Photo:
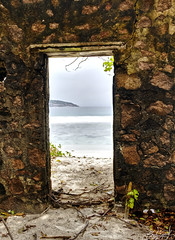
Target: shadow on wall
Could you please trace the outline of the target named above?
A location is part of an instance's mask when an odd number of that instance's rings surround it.
[[[0,195],[5,195],[6,193],[6,191],[3,185],[3,184],[0,183]]]

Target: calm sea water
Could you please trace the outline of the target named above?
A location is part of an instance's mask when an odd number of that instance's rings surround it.
[[[78,156],[112,157],[113,152],[112,141],[112,109],[105,107],[50,107],[50,142],[56,145],[61,144],[63,150],[71,151],[73,150],[72,154]]]

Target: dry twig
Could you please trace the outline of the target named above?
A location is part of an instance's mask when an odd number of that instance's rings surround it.
[[[88,191],[84,191],[84,192],[77,194],[71,193],[67,192],[69,193],[61,192],[60,194],[74,196],[80,196],[84,194],[93,192],[100,189],[100,187],[102,187],[103,186],[105,182],[92,189]]]
[[[65,65],[66,72],[67,70],[69,72],[67,68],[67,67],[71,65],[78,60],[78,56],[77,58],[73,60],[70,64]]]
[[[57,238],[65,239],[69,239],[72,237],[70,236],[49,236],[45,234],[42,232],[41,233],[42,237],[41,235],[40,239],[59,239]]]
[[[69,72],[67,68],[68,67],[78,60],[78,57],[76,58],[70,63],[66,65],[65,66],[66,71]]]
[[[51,206],[47,207],[41,214],[42,215],[46,213],[50,208]]]
[[[3,223],[11,239],[12,240],[14,240],[13,236],[12,236],[10,231],[5,221],[2,217],[0,217],[0,221],[1,219]]]
[[[89,199],[81,200],[77,201],[75,198],[75,200],[71,199],[73,200],[67,199],[55,199],[50,195],[48,195],[52,201],[52,205],[56,208],[60,207],[64,208],[73,206],[74,207],[83,206],[87,206],[98,205],[102,204],[106,202],[108,203],[113,202],[113,199],[101,199],[95,200],[93,201]]]
[[[57,238],[64,239],[70,239],[70,236],[41,236],[40,239],[59,239]]]
[[[111,211],[113,207],[112,207],[108,209],[103,213],[102,217],[104,217],[107,213]]]
[[[80,213],[83,220],[84,222],[87,218],[76,206],[75,209],[76,209],[78,213]]]
[[[89,221],[87,221],[85,225],[75,236],[75,237],[68,239],[71,240],[75,240],[80,234],[84,233],[87,227],[88,227]]]
[[[39,214],[36,216],[30,219],[29,222],[39,218],[41,217],[41,215],[45,214],[50,208],[50,206],[44,210],[41,214]]]
[[[80,57],[75,58],[71,63],[70,63],[66,65],[65,66],[66,71],[71,72],[69,71],[68,71],[67,67],[70,66],[77,61]],[[78,63],[78,65],[74,70],[75,72],[78,68],[79,70],[80,65],[82,65],[80,64],[84,62],[89,58],[87,57],[83,59]]]
[[[87,56],[86,58],[81,61],[75,69],[74,71],[76,71],[79,67],[81,63],[86,61],[88,58]]]
[[[171,234],[171,225],[169,228],[169,233],[166,239],[167,240],[170,238]]]

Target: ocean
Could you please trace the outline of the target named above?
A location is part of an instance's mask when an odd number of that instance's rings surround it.
[[[72,155],[76,156],[97,157],[112,157],[113,153],[112,136],[112,120],[113,122],[112,109],[109,107],[50,107],[49,119],[50,135],[50,142],[55,145],[61,144],[63,151],[69,151]]]

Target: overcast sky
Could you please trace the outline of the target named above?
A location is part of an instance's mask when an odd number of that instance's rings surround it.
[[[77,70],[75,72],[74,70],[82,60],[84,58],[80,58],[68,67],[66,72],[65,66],[73,62],[75,58],[49,58],[49,73],[50,95],[50,99],[55,100],[60,100],[74,103],[80,106],[111,106],[112,102],[112,87],[113,69],[110,74],[104,72],[103,64],[103,60],[97,57],[89,57],[86,61],[82,62]],[[102,58],[107,58],[106,56]]]

